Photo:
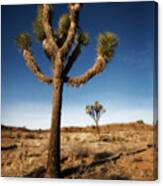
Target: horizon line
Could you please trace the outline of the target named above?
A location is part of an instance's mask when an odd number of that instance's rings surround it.
[[[99,126],[114,125],[118,125],[123,124],[121,125],[131,124],[135,124],[135,123],[139,124],[138,121],[143,121],[142,124],[147,125],[156,125],[152,122],[153,123],[144,122],[144,120],[140,120],[142,119],[138,120],[125,122],[115,122],[105,123],[99,124]],[[50,128],[51,127],[47,128],[40,128],[42,127],[38,128],[30,128],[29,126],[29,128],[24,125],[20,126],[13,125],[9,125],[7,124],[1,123],[1,127],[3,126],[12,127],[19,128],[23,128],[31,130],[40,130],[38,129],[49,130]],[[60,128],[62,129],[63,128],[84,128],[94,126],[96,125],[92,123],[93,124],[82,125],[84,126],[78,125],[67,125],[66,127],[66,125],[62,127],[62,124]]]

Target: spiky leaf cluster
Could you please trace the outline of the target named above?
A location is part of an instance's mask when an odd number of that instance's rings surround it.
[[[98,42],[97,51],[98,55],[100,55],[104,56],[107,61],[111,59],[113,55],[115,47],[118,45],[118,40],[117,36],[114,33],[108,32],[104,33],[100,33],[98,37]]]
[[[87,105],[85,110],[87,111],[85,112],[91,116],[95,115],[94,114],[94,106],[92,105]]]
[[[70,25],[70,20],[68,12],[67,14],[63,14],[60,18],[58,24],[58,33],[62,35],[67,35],[68,30]]]
[[[16,44],[16,47],[22,50],[27,49],[29,49],[31,46],[31,39],[29,34],[24,32],[25,33],[22,33],[17,36],[16,36],[15,40]]]
[[[99,103],[99,101],[94,101],[96,102],[92,105],[87,105],[85,109],[87,114],[88,114],[96,121],[98,121],[101,115],[105,112],[107,111],[103,108],[102,104]]]
[[[104,111],[102,104],[99,103],[99,101],[95,101],[94,106],[95,111],[98,112]]]
[[[88,33],[84,32],[79,32],[81,33],[77,34],[76,39],[77,42],[85,46],[88,44],[89,44],[90,39]]]
[[[42,23],[42,7],[43,6],[39,5],[37,11],[37,15],[33,23],[33,30],[37,40],[41,42],[45,37],[45,35]]]

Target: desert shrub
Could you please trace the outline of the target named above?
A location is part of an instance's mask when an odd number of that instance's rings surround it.
[[[137,120],[137,123],[140,124],[144,124],[144,121],[142,120]]]
[[[20,132],[18,132],[16,137],[17,137],[19,140],[22,136]]]
[[[26,139],[28,138],[31,139],[35,139],[35,137],[36,139],[35,134],[31,133],[25,133],[23,137]]]
[[[76,158],[80,158],[89,157],[89,152],[86,150],[80,150],[76,156]]]

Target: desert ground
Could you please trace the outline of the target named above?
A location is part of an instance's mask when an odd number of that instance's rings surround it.
[[[156,127],[142,123],[132,122],[134,123],[100,125],[100,139],[98,138],[95,126],[90,126],[82,128],[80,127],[69,127],[61,129],[61,162],[62,178],[88,179],[111,179],[134,180],[153,180],[157,178],[157,155],[156,132]],[[29,130],[25,128],[7,127],[2,124],[1,131],[1,175],[5,177],[45,177],[48,148],[49,130]]]

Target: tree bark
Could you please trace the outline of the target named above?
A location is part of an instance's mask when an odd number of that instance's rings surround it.
[[[62,73],[59,67],[61,67],[56,65],[55,71],[54,69],[53,86],[53,95],[52,104],[53,102],[52,111],[51,125],[50,136],[49,147],[48,156],[47,171],[47,175],[53,178],[59,178],[60,176],[60,130],[61,116],[62,98],[63,86],[63,82],[61,76]]]
[[[98,137],[100,140],[100,130],[97,119],[96,122],[95,120],[97,131]]]

